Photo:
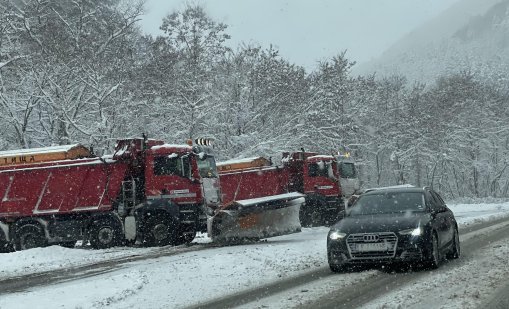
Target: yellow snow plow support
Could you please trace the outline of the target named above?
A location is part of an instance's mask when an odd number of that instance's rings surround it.
[[[87,148],[79,144],[73,144],[75,145],[58,146],[54,146],[41,148],[25,149],[6,151],[0,151],[0,166],[16,165],[21,164],[30,164],[55,161],[90,157],[91,153]]]
[[[242,170],[246,169],[262,167],[271,165],[269,160],[265,158],[261,157],[256,157],[252,158],[249,158],[237,160],[223,161],[225,162],[219,162],[216,164],[219,172],[220,173]]]

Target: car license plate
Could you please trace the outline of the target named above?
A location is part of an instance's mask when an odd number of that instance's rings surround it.
[[[365,243],[355,244],[355,245],[352,249],[355,251],[362,252],[381,251],[387,251],[389,248],[389,244],[384,242],[379,242],[381,243]]]

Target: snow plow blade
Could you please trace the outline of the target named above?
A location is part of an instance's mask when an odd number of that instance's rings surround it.
[[[305,202],[304,195],[299,193],[288,193],[286,194],[276,195],[260,198],[236,201],[222,208],[212,217],[208,218],[208,234],[214,242],[235,242],[245,240],[254,240],[300,232],[301,228],[299,217],[300,206]]]

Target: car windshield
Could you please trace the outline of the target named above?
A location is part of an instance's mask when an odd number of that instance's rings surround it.
[[[385,193],[364,195],[359,198],[349,211],[349,216],[364,215],[371,215],[391,213],[397,213],[420,212],[424,211],[424,194],[417,192],[400,192],[396,193]]]

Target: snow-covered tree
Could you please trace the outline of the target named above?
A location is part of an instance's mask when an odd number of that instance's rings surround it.
[[[35,0],[20,2],[9,0],[7,8],[3,12],[7,26],[7,33],[16,38],[15,42],[23,55],[23,79],[12,77],[8,82],[13,86],[23,82],[29,85],[24,93],[4,104],[11,106],[22,99],[26,108],[21,113],[25,115],[36,115],[37,126],[33,129],[36,133],[30,142],[35,145],[62,144],[78,141],[99,145],[110,138],[116,126],[115,120],[124,102],[117,92],[124,82],[129,54],[128,38],[134,31],[136,22],[142,12],[142,3],[125,2],[117,0],[110,1],[87,0],[68,2]],[[19,146],[28,146],[26,141],[18,140]],[[37,114],[33,110],[35,100],[37,104]]]
[[[211,115],[212,106],[210,97],[214,86],[215,72],[218,64],[230,50],[223,43],[231,37],[226,33],[227,25],[216,22],[209,17],[201,6],[187,5],[184,10],[173,12],[164,18],[161,28],[165,35],[157,38],[154,43],[155,48],[153,62],[147,65],[153,68],[157,77],[154,81],[156,85],[152,86],[156,100],[149,103],[163,116],[162,120],[167,124],[167,129],[163,134],[182,140],[186,138],[194,138],[207,133],[206,121]],[[167,63],[158,67],[163,61]]]

